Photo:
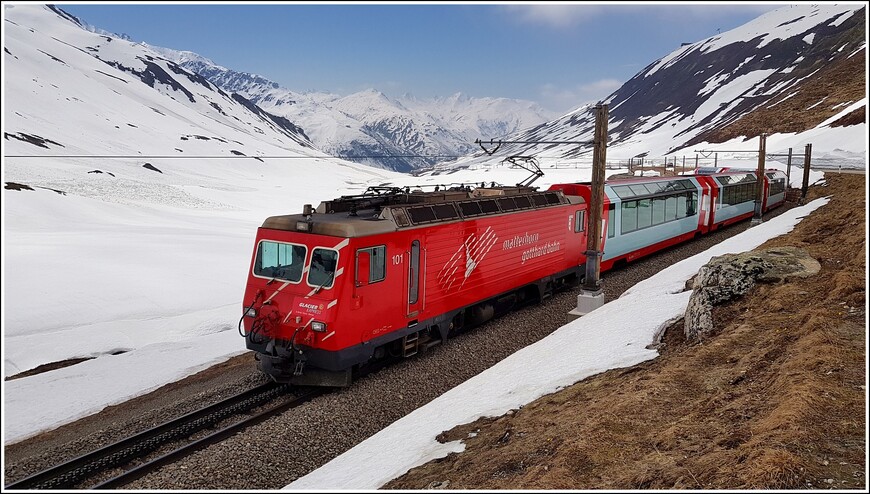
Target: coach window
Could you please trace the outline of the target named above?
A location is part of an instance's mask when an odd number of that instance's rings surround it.
[[[637,229],[637,201],[622,202],[621,226],[621,233],[624,234],[633,231]]]
[[[359,259],[360,255],[368,255],[370,260],[368,282],[369,284],[381,281],[385,279],[386,267],[385,259],[386,259],[386,246],[376,246],[357,250],[357,259]],[[357,280],[359,280],[359,265],[357,260],[357,265],[356,269],[357,273]]]
[[[583,232],[585,229],[585,210],[578,210],[575,214],[575,224],[574,229],[575,233]]]
[[[658,197],[653,199],[652,200],[652,224],[657,225],[663,223],[665,220],[665,209],[666,199],[663,197]]]
[[[638,201],[638,213],[637,228],[640,229],[645,228],[651,226],[652,222],[652,208],[651,199],[643,199]]]
[[[311,266],[308,275],[308,284],[313,287],[322,288],[331,288],[333,284],[334,280],[338,256],[338,252],[332,249],[320,248],[315,248],[312,255]]]
[[[608,223],[608,233],[607,235],[609,239],[615,236],[615,204],[611,203],[608,206],[609,215],[608,213],[609,218]]]
[[[696,214],[697,208],[697,192],[691,192],[686,197],[686,216],[692,216]]]
[[[671,221],[677,219],[677,196],[671,195],[666,197],[665,212],[665,221]]]

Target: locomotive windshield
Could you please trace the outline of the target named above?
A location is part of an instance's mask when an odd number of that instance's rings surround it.
[[[302,245],[265,241],[261,241],[258,247],[254,268],[254,276],[280,279],[296,283],[301,280],[308,248]]]
[[[308,284],[315,287],[326,288],[330,288],[333,283],[338,256],[338,252],[334,250],[322,248],[314,248],[312,257],[311,266],[308,275]]]

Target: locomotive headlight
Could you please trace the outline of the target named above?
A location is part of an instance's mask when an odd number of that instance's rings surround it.
[[[326,323],[317,321],[312,321],[311,326],[312,331],[319,332],[325,332],[327,327]]]
[[[306,232],[310,232],[311,228],[311,222],[307,221],[297,221],[296,224],[296,230],[299,231]]]
[[[245,313],[245,316],[248,317],[255,318],[257,314],[257,310],[253,308],[249,308]]]

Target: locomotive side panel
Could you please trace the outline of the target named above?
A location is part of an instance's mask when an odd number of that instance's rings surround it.
[[[586,209],[584,205],[562,206],[484,218],[464,222],[459,226],[433,228],[426,237],[426,314],[446,312],[527,285],[547,276],[578,266],[582,261],[582,250],[585,243],[585,232],[574,232],[575,214]]]

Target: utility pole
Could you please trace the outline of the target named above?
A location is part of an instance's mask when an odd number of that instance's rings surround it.
[[[754,215],[751,221],[750,226],[756,225],[762,223],[762,213],[764,196],[765,168],[766,142],[766,134],[762,133],[760,137],[758,156],[758,162],[755,207]]]
[[[812,143],[806,144],[805,149],[803,177],[801,193],[801,196],[799,200],[799,204],[802,205],[804,204],[808,187],[810,167],[811,163],[811,155]]]
[[[595,107],[596,113],[596,121],[593,145],[593,162],[590,204],[587,210],[588,219],[587,228],[587,244],[585,274],[585,279],[581,292],[577,298],[577,307],[569,313],[576,315],[584,315],[604,304],[604,294],[599,282],[601,257],[602,217],[604,198],[605,164],[606,160],[608,109],[608,105],[600,104]]]
[[[787,165],[787,172],[786,189],[787,191],[790,187],[790,174],[792,162],[792,148],[789,148],[788,152]]]

